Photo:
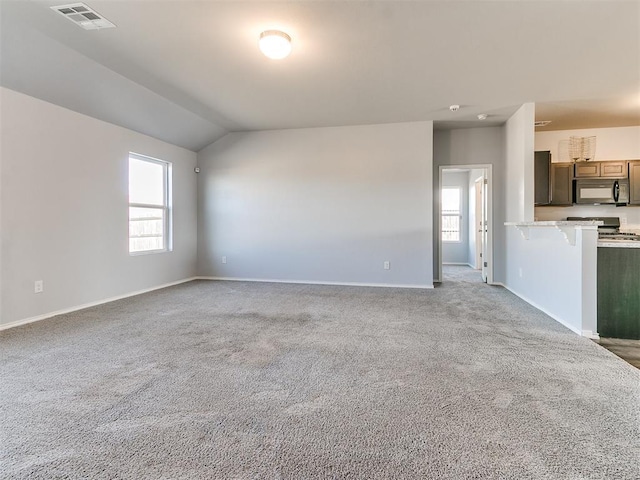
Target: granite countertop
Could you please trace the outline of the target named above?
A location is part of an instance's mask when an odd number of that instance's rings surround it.
[[[534,221],[526,222],[505,222],[504,225],[507,226],[533,227],[560,226],[594,226],[603,225],[603,221]]]
[[[635,248],[640,249],[640,241],[628,240],[599,240],[597,244],[598,247],[613,248]]]

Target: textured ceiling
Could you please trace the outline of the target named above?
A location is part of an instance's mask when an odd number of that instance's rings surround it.
[[[536,102],[539,120],[554,120],[547,129],[640,125],[640,1],[412,1],[310,1],[268,2],[167,0],[86,0],[87,4],[116,24],[118,28],[86,32],[47,7],[69,1],[1,0],[0,84],[66,107],[197,151],[230,131],[310,127],[434,120],[438,129],[501,124],[524,102]],[[256,47],[259,32],[281,27],[293,37],[293,54],[283,61],[265,59]],[[449,104],[461,104],[459,112],[449,112]],[[490,117],[481,123],[475,117],[482,112]]]

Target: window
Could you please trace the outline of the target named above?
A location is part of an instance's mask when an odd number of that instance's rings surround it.
[[[442,188],[441,196],[442,214],[442,242],[461,242],[461,188],[457,187]]]
[[[129,254],[170,251],[170,235],[171,213],[170,206],[171,164],[166,162],[130,153],[129,158]]]

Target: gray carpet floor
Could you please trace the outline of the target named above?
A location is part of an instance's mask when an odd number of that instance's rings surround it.
[[[640,371],[586,338],[579,337],[503,289],[480,283],[478,273],[464,267],[447,267],[444,283],[430,291],[349,287],[196,281],[1,332],[0,477],[15,479],[303,479],[326,478],[383,479],[640,479]]]

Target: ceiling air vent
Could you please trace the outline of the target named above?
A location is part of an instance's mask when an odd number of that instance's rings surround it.
[[[71,4],[58,6],[53,6],[50,8],[86,30],[94,30],[106,28],[113,28],[116,26],[94,10],[82,3]]]
[[[542,127],[546,126],[552,122],[550,121],[535,121],[534,124],[535,127]]]

